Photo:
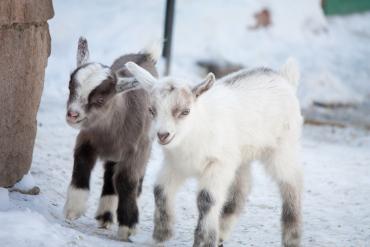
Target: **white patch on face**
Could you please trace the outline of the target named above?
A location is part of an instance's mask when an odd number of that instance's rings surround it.
[[[88,104],[88,97],[92,90],[98,86],[106,79],[107,79],[110,74],[110,68],[102,66],[101,64],[96,63],[92,63],[81,69],[75,74],[74,79],[76,81],[75,90],[75,95],[71,102],[70,102],[68,106],[68,110],[74,112],[78,113],[79,115],[75,122],[69,121],[67,120],[68,124],[73,127],[78,129],[81,128],[83,122],[86,118],[85,106]]]
[[[108,77],[110,73],[110,69],[102,66],[103,65],[96,63],[92,63],[94,64],[90,64],[83,68],[79,70],[75,76],[75,79],[79,85],[77,89],[77,92],[78,96],[82,98],[87,100],[88,96],[92,90],[102,83]]]

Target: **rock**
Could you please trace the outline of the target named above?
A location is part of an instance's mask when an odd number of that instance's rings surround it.
[[[0,186],[5,187],[11,186],[27,174],[31,166],[33,149],[36,132],[36,116],[40,101],[43,88],[44,73],[47,63],[47,59],[50,54],[50,37],[47,20],[53,16],[52,0],[0,0],[0,7],[0,115]]]
[[[254,16],[256,23],[252,26],[248,28],[251,29],[265,28],[271,25],[271,15],[269,10],[265,8],[260,11],[254,14]]]
[[[25,190],[12,187],[13,188],[9,188],[9,191],[12,192],[18,192],[23,194],[34,195],[38,195],[40,192],[40,188],[38,186],[34,186],[34,187]]]
[[[243,66],[239,64],[234,64],[227,61],[221,60],[199,60],[201,61],[197,61],[197,65],[205,70],[206,73],[213,72],[216,78],[220,78],[229,74],[237,71],[243,69]]]

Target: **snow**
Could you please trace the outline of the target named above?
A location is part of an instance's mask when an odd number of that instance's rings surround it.
[[[35,187],[36,185],[34,179],[30,173],[28,173],[18,182],[11,188],[16,189],[17,189],[21,191],[27,191]]]
[[[153,185],[162,157],[160,149],[155,145],[148,167],[140,200],[140,222],[138,234],[132,238],[133,243],[122,243],[115,238],[116,227],[110,230],[98,229],[94,217],[102,184],[102,169],[99,162],[93,172],[89,205],[86,215],[76,221],[66,222],[62,214],[66,194],[72,171],[74,138],[78,132],[65,124],[65,103],[67,99],[69,74],[75,66],[75,53],[78,37],[82,34],[88,38],[92,60],[110,64],[118,55],[128,52],[139,51],[154,39],[161,39],[164,7],[164,0],[152,1],[86,1],[54,1],[56,15],[50,22],[52,41],[52,50],[46,73],[44,92],[38,116],[38,129],[31,172],[34,181],[41,191],[37,196],[25,195],[15,192],[9,193],[9,203],[6,189],[0,189],[0,207],[4,206],[9,210],[0,212],[0,242],[2,247],[15,246],[23,247],[54,246],[147,246],[151,241],[154,202],[152,193]],[[197,60],[210,58],[223,59],[249,67],[264,65],[278,68],[290,56],[296,57],[302,69],[302,79],[299,94],[303,108],[308,107],[315,101],[356,103],[369,98],[370,14],[365,14],[324,19],[318,7],[318,0],[286,0],[281,5],[272,0],[258,1],[234,0],[227,4],[223,0],[207,1],[177,1],[172,73],[178,75],[199,80],[201,76],[195,64]],[[303,208],[304,230],[302,242],[304,246],[332,247],[337,246],[368,246],[370,242],[370,151],[370,131],[352,128],[343,129],[305,126],[303,136],[303,162],[305,177]],[[253,189],[246,207],[226,246],[280,246],[280,198],[276,187],[257,162],[253,167]],[[176,235],[166,246],[191,246],[197,216],[195,198],[196,185],[194,181],[188,181],[178,194],[176,206]],[[267,5],[272,12],[274,27],[249,32],[252,13]]]
[[[9,209],[9,193],[7,189],[3,188],[0,187],[0,211],[4,211],[8,209]]]

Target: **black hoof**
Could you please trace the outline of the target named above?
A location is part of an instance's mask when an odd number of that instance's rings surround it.
[[[95,217],[95,218],[99,223],[99,227],[102,228],[108,228],[112,223],[113,225],[113,216],[111,212],[106,212],[102,214]]]

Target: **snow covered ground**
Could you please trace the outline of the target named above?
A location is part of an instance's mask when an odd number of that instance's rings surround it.
[[[0,189],[0,247],[73,246],[148,246],[151,242],[153,207],[153,183],[162,158],[159,148],[155,146],[147,172],[140,202],[141,215],[138,234],[132,238],[133,244],[116,241],[115,230],[98,230],[94,217],[102,182],[102,165],[97,164],[91,183],[92,191],[87,214],[75,222],[65,222],[62,212],[67,187],[71,176],[74,139],[77,133],[65,123],[65,102],[67,98],[67,86],[69,74],[75,65],[75,52],[77,39],[81,35],[88,37],[92,59],[108,64],[120,54],[139,50],[150,41],[161,37],[163,19],[164,1],[127,1],[99,0],[93,1],[55,0],[54,4],[56,15],[50,23],[52,42],[52,51],[47,70],[44,92],[38,118],[38,130],[31,174],[42,192],[37,196],[30,196],[12,192],[8,201],[6,191]],[[307,108],[315,100],[325,101],[356,102],[370,98],[370,45],[370,14],[324,19],[311,0],[300,1],[286,0],[280,5],[269,5],[276,14],[275,26],[267,30],[248,31],[247,27],[251,24],[251,13],[261,7],[261,2],[268,4],[274,1],[210,1],[178,0],[174,41],[173,74],[194,78],[200,77],[195,61],[203,58],[225,59],[248,67],[263,65],[278,68],[288,56],[295,56],[302,66],[302,86],[299,93],[302,105]],[[342,247],[357,246],[361,247],[370,246],[370,131],[352,128],[345,129],[305,126],[303,136],[303,162],[305,177],[303,208],[304,225],[303,246]],[[254,178],[252,191],[247,207],[226,246],[280,246],[280,199],[277,189],[257,162],[253,167]],[[189,180],[177,196],[177,208],[176,235],[166,246],[191,246],[197,216],[195,201],[195,182]]]

